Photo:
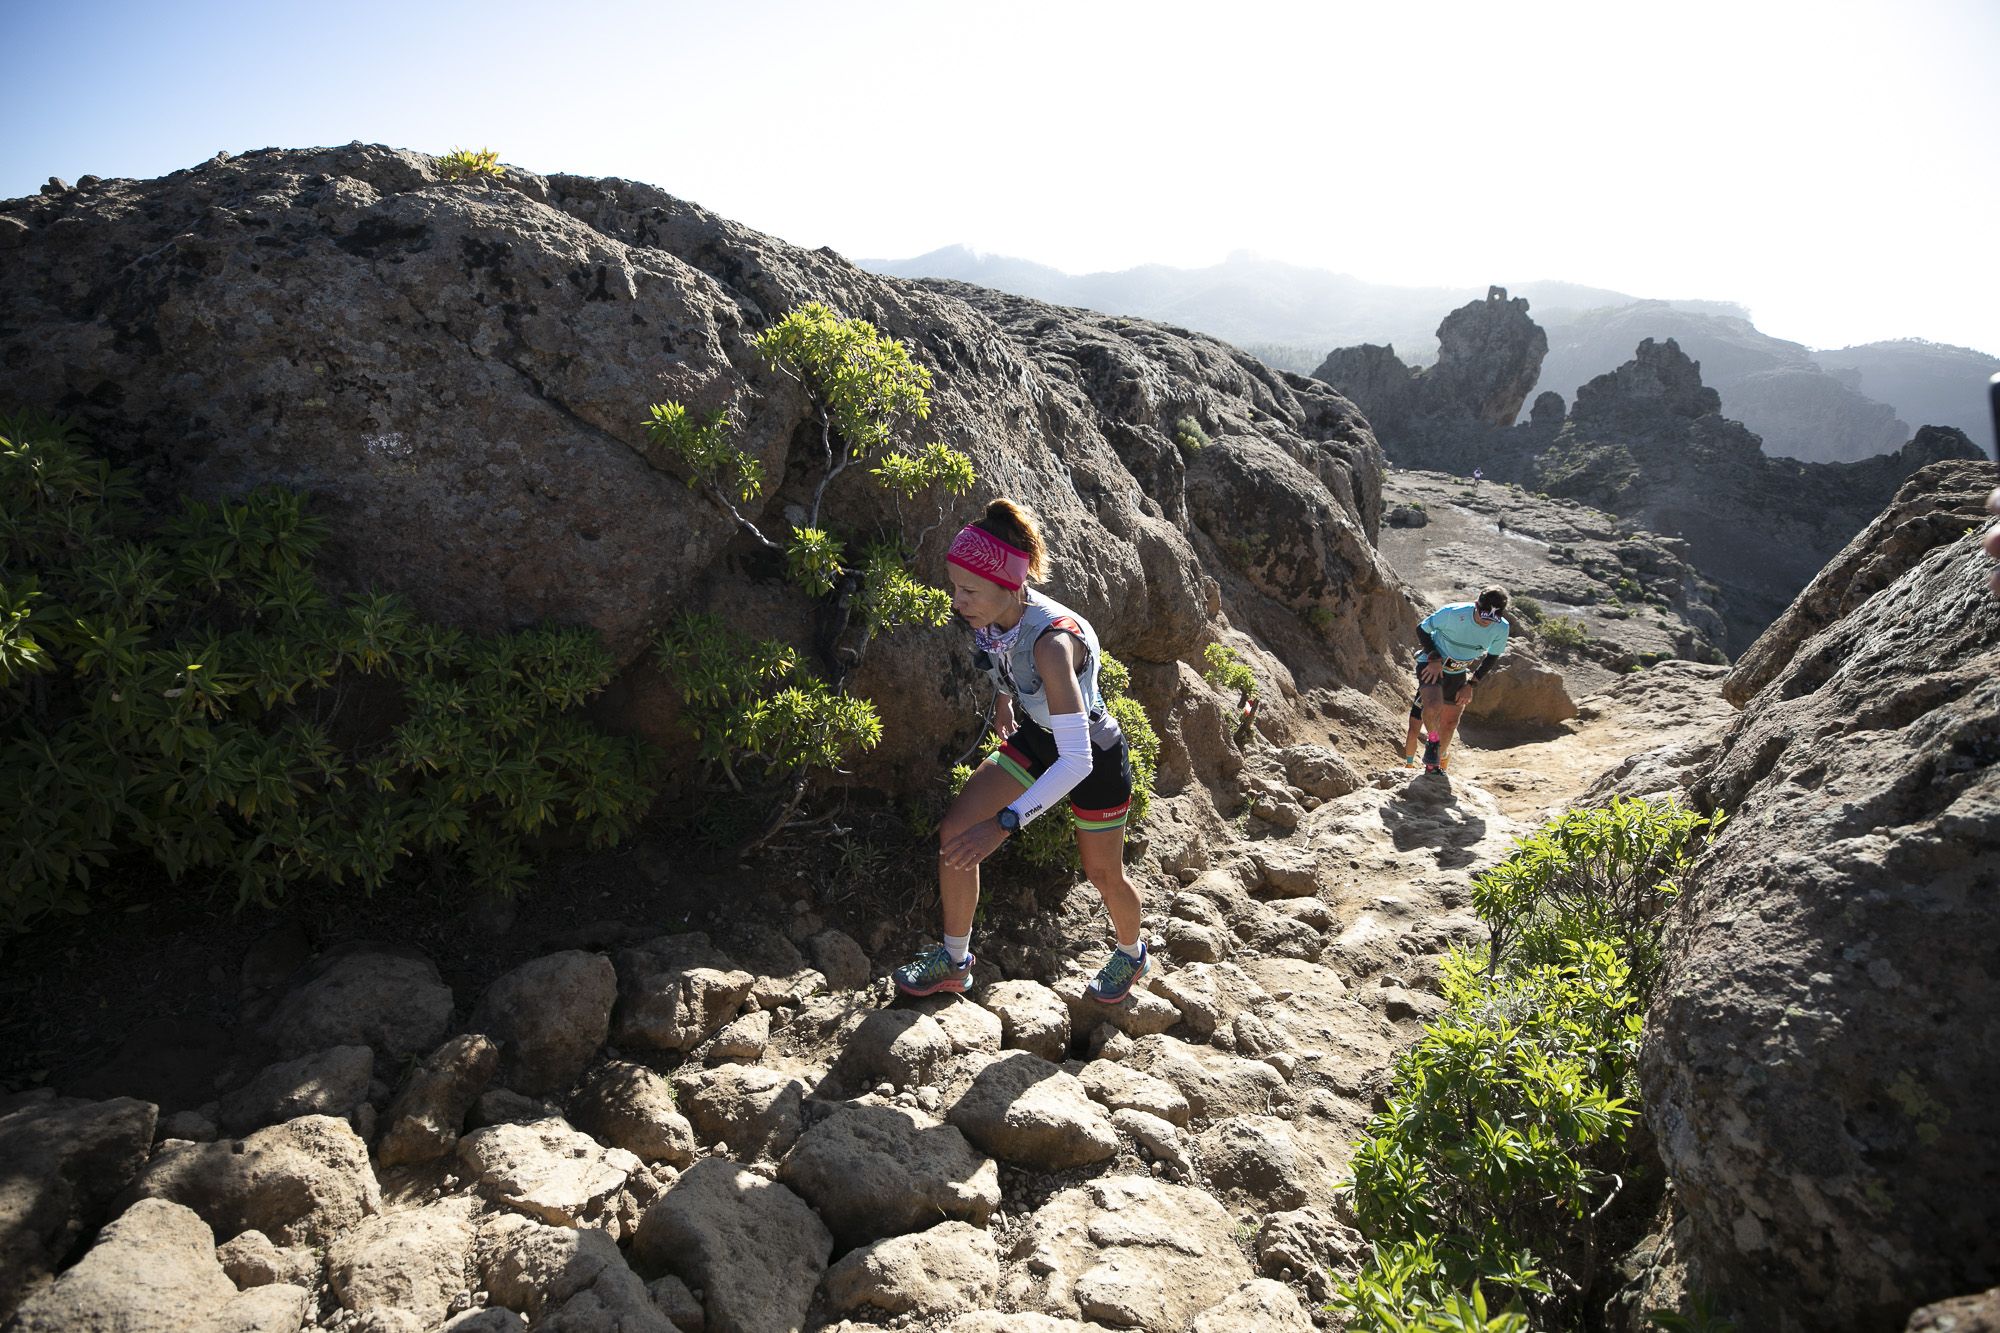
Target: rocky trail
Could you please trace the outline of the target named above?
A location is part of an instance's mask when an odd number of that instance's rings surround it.
[[[238,1018],[244,1040],[269,1058],[200,1109],[161,1117],[151,1103],[32,1094],[0,1104],[0,1147],[18,1200],[6,1281],[16,1294],[108,1216],[117,1219],[76,1266],[28,1294],[12,1328],[108,1327],[119,1311],[169,1327],[383,1333],[528,1327],[573,1330],[998,1329],[1304,1330],[1361,1247],[1334,1189],[1397,1053],[1442,1005],[1431,988],[1438,955],[1485,938],[1468,905],[1470,880],[1518,835],[1642,744],[1699,743],[1724,712],[1714,669],[1677,663],[1586,700],[1578,720],[1528,740],[1472,730],[1454,779],[1407,775],[1384,753],[1359,772],[1319,746],[1250,750],[1244,790],[1289,797],[1298,825],[1256,818],[1208,865],[1146,895],[1155,970],[1124,1004],[1100,1007],[1083,993],[1104,946],[1095,895],[1077,884],[1030,948],[997,922],[972,995],[898,1002],[885,975],[896,961],[801,913],[792,929],[739,927],[727,939],[604,925],[622,943],[542,954],[469,996],[454,993],[431,960],[410,947],[348,943],[276,977],[267,956],[246,959]]]

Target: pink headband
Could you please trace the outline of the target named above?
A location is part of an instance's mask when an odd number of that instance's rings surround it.
[[[1031,556],[976,526],[967,524],[957,535],[948,551],[947,561],[999,586],[1011,590],[1020,589],[1028,577]]]

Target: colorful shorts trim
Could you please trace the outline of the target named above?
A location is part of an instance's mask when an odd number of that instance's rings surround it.
[[[1122,739],[1112,749],[1093,748],[1093,770],[1068,794],[1075,826],[1082,831],[1099,831],[1122,827],[1128,820],[1134,787],[1126,743]],[[987,760],[1003,769],[1027,790],[1055,761],[1058,753],[1052,733],[1032,722],[1026,722]]]

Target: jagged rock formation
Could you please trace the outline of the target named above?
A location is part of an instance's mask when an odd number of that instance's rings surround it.
[[[817,609],[780,586],[767,556],[653,452],[642,429],[647,404],[671,399],[736,413],[739,443],[762,463],[771,484],[751,515],[778,529],[817,475],[819,433],[798,384],[765,366],[748,339],[792,306],[818,299],[904,339],[936,378],[928,431],[972,454],[983,488],[928,531],[917,558],[935,569],[957,521],[998,490],[1034,504],[1053,538],[1054,594],[1091,616],[1157,714],[1173,706],[1174,664],[1238,618],[1287,652],[1296,679],[1259,724],[1283,733],[1302,719],[1296,690],[1372,685],[1408,614],[1376,560],[1379,454],[1359,414],[1321,386],[1196,335],[984,294],[872,277],[832,254],[788,247],[642,184],[510,171],[501,183],[442,182],[428,156],[353,144],[339,149],[226,156],[157,181],[109,181],[0,204],[15,243],[0,253],[0,356],[13,406],[66,411],[117,461],[139,466],[149,495],[233,493],[269,481],[307,489],[334,532],[330,561],[348,583],[404,592],[426,615],[483,630],[553,619],[597,627],[623,663],[640,663],[649,632],[683,609],[725,605],[744,629],[813,643]],[[898,721],[855,778],[891,790],[964,748],[982,701],[954,635],[910,632],[860,666],[857,691],[898,697]],[[829,491],[830,510],[851,534],[896,522],[889,501],[853,469]],[[631,724],[658,733],[672,707],[642,664],[614,693]],[[1191,468],[1171,438],[1180,417],[1195,416],[1213,442]],[[1259,532],[1245,520],[1268,498],[1288,530]]]
[[[1473,302],[1450,313],[1438,327],[1439,354],[1435,365],[1412,369],[1397,358],[1392,346],[1363,345],[1333,351],[1313,374],[1362,406],[1378,430],[1398,431],[1422,421],[1427,431],[1445,430],[1466,421],[1493,428],[1511,427],[1536,382],[1548,345],[1546,336],[1528,315],[1529,302],[1523,298],[1509,299],[1504,288],[1493,287],[1483,302]]]
[[[1729,652],[1745,649],[1828,559],[1875,515],[1905,477],[1928,462],[1951,457],[1978,457],[1977,449],[1958,431],[1926,428],[1895,453],[1847,464],[1809,464],[1766,456],[1755,434],[1721,414],[1721,400],[1677,342],[1642,341],[1631,361],[1581,386],[1566,418],[1544,393],[1529,422],[1506,429],[1488,425],[1467,412],[1421,415],[1408,411],[1396,382],[1369,348],[1334,353],[1322,371],[1375,422],[1378,396],[1386,414],[1376,426],[1384,447],[1397,464],[1467,475],[1477,466],[1487,478],[1586,502],[1655,533],[1686,540],[1690,562],[1721,591]],[[1477,302],[1455,314],[1478,319],[1485,307]],[[1511,351],[1499,359],[1496,375],[1516,366]]]
[[[1729,811],[1729,824],[1690,873],[1678,960],[1649,1018],[1641,1074],[1645,1108],[1691,1228],[1690,1275],[1751,1327],[1779,1332],[1897,1328],[1915,1305],[1991,1286],[2000,1278],[2000,1149],[1989,1129],[2000,1086],[2000,996],[1990,947],[2000,920],[2000,628],[1974,523],[1930,497],[1962,491],[1969,469],[1941,466],[1921,474],[1895,508],[1842,554],[1819,587],[1752,657],[1737,688],[1762,680],[1691,793],[1701,807]],[[1841,573],[1877,587],[1841,614]],[[1959,532],[1936,542],[1938,516]]]

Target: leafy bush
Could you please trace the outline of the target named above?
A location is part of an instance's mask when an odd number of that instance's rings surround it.
[[[1533,598],[1524,596],[1517,596],[1509,603],[1510,620],[1518,621],[1530,626],[1538,626],[1546,619],[1546,613],[1540,602]]]
[[[825,466],[814,487],[810,507],[781,544],[740,508],[764,494],[763,465],[731,441],[731,417],[725,409],[699,414],[677,401],[651,405],[646,427],[649,440],[681,464],[691,488],[701,490],[761,546],[782,557],[789,581],[811,597],[839,599],[842,612],[859,612],[860,633],[841,642],[829,655],[830,683],[804,673],[780,644],[748,645],[711,617],[686,617],[656,642],[656,661],[679,681],[706,760],[727,779],[730,795],[770,805],[771,818],[755,817],[736,851],[747,855],[775,835],[796,811],[815,771],[836,769],[848,753],[877,743],[881,721],[873,704],[847,694],[844,681],[877,633],[908,624],[942,626],[951,616],[950,595],[914,577],[901,526],[862,543],[860,556],[820,517],[828,488],[842,473],[859,464],[894,501],[897,514],[933,489],[959,496],[976,481],[969,457],[937,441],[916,447],[904,440],[909,426],[928,418],[930,376],[901,342],[815,302],[784,316],[754,341],[773,368],[798,380],[808,391],[819,419]],[[760,746],[781,735],[804,747],[773,752]],[[722,842],[734,841],[731,830],[712,823],[708,831]],[[941,501],[932,509],[932,526],[943,518]]]
[[[563,826],[579,826],[594,846],[615,844],[651,803],[651,751],[567,716],[606,685],[614,662],[589,631],[551,627],[488,639],[422,623],[399,598],[365,593],[335,604],[316,584],[311,566],[326,531],[298,494],[271,489],[215,504],[183,500],[177,518],[149,523],[133,510],[134,488],[59,423],[24,419],[0,423],[0,805],[7,817],[0,845],[0,930],[19,930],[47,912],[83,913],[92,905],[93,872],[120,854],[146,854],[175,880],[200,870],[234,889],[238,902],[272,902],[307,880],[379,888],[414,854],[457,866],[479,885],[511,890],[529,875],[523,839]]]
[[[1203,679],[1218,689],[1237,692],[1241,701],[1255,698],[1258,691],[1258,682],[1253,672],[1234,649],[1215,642],[1204,649],[1204,656],[1207,666],[1203,673]]]
[[[1440,969],[1446,1011],[1396,1063],[1386,1108],[1372,1118],[1352,1158],[1354,1211],[1375,1255],[1353,1280],[1336,1282],[1335,1306],[1347,1313],[1350,1329],[1377,1331],[1418,1327],[1474,1284],[1506,1287],[1547,1316],[1574,1302],[1590,1284],[1596,1219],[1620,1187],[1626,1132],[1637,1116],[1635,1068],[1644,1009],[1659,976],[1662,909],[1701,832],[1719,823],[1672,804],[1621,800],[1604,809],[1572,811],[1517,844],[1505,862],[1475,880],[1474,904],[1493,933],[1486,959],[1455,950]]]
[[[1197,419],[1190,415],[1182,417],[1175,422],[1173,434],[1175,442],[1184,453],[1198,452],[1211,442],[1209,437]]]
[[[497,152],[483,148],[476,151],[455,147],[451,152],[437,159],[440,177],[449,180],[487,178],[496,179],[504,177],[504,168],[498,163]]]
[[[1573,653],[1589,642],[1590,635],[1587,627],[1580,619],[1553,617],[1540,621],[1537,627],[1537,636],[1547,647],[1565,653]]]
[[[1519,841],[1507,859],[1474,879],[1473,903],[1490,928],[1489,966],[1497,969],[1510,956],[1538,966],[1560,961],[1570,941],[1602,941],[1619,951],[1630,974],[1629,985],[1642,1003],[1649,1001],[1663,963],[1664,911],[1679,894],[1679,880],[1705,832],[1721,826],[1723,816],[1705,817],[1674,802],[1616,797],[1606,806],[1570,810]]]

